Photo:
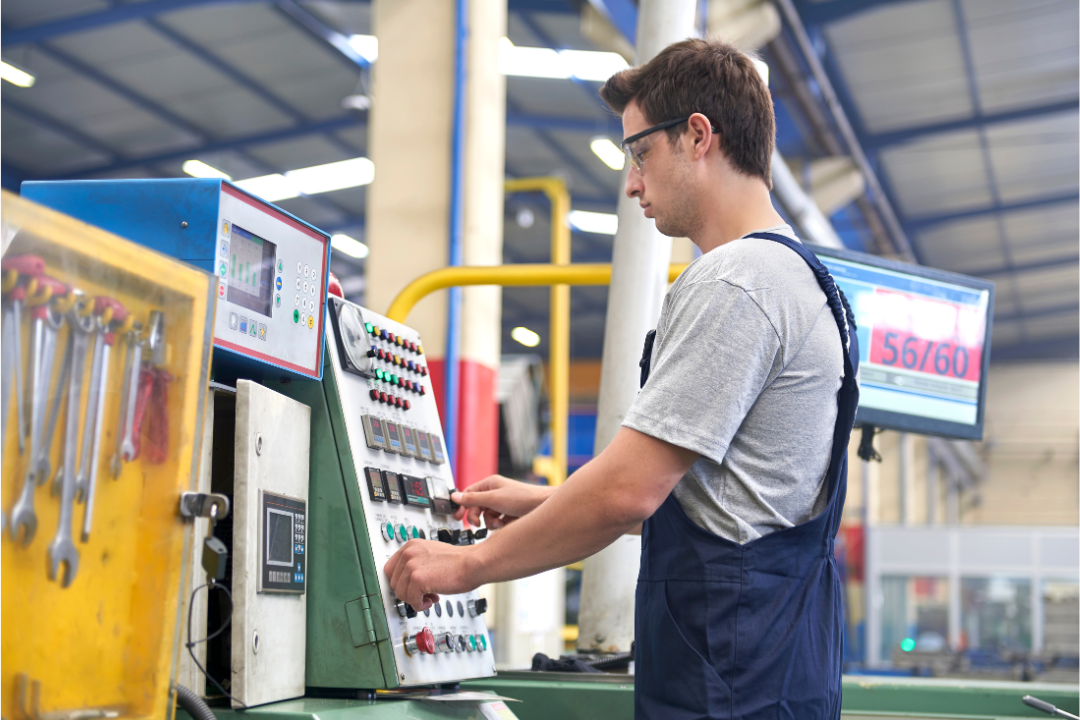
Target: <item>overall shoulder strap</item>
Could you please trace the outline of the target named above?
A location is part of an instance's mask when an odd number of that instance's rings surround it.
[[[849,357],[853,377],[858,370],[859,354],[854,315],[845,296],[825,266],[812,251],[803,244],[781,234],[766,232],[756,232],[746,237],[770,240],[786,246],[800,255],[814,273],[819,285],[824,293],[840,332],[844,348]]]

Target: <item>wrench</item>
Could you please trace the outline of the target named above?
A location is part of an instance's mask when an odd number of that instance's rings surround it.
[[[109,331],[110,321],[123,322],[127,316],[127,311],[121,303],[110,298],[97,297],[95,303],[96,309],[99,313],[99,341],[101,350],[100,373],[97,386],[91,385],[91,393],[96,395],[94,426],[88,484],[85,501],[86,505],[81,540],[82,544],[88,542],[91,529],[97,475],[99,463],[99,456],[106,388],[108,384],[110,350],[115,341],[115,334]]]
[[[118,478],[122,470],[121,461],[124,440],[129,434],[129,415],[133,423],[139,368],[141,361],[141,342],[135,329],[126,335],[128,345],[122,382],[122,394],[120,408],[118,415],[120,423],[117,430],[115,450],[110,462],[110,469],[114,479]]]
[[[20,530],[24,530],[22,544],[28,545],[36,533],[37,521],[33,506],[34,494],[38,467],[33,459],[37,457],[42,431],[45,399],[48,391],[52,365],[51,348],[55,348],[55,335],[64,319],[48,304],[35,306],[32,312],[34,319],[34,345],[35,355],[31,363],[31,422],[30,453],[22,492],[11,512],[10,531],[12,539],[18,541]]]
[[[72,363],[68,391],[63,463],[66,468],[76,468],[77,458],[78,425],[80,417],[82,381],[89,335],[93,330],[94,320],[90,315],[83,316],[76,305],[68,313],[69,327],[73,337]],[[65,572],[59,583],[63,589],[69,587],[78,570],[79,553],[72,540],[73,509],[76,489],[74,472],[65,472],[62,486],[60,516],[57,532],[48,549],[48,578],[57,581],[61,564],[65,565]]]
[[[51,473],[51,464],[50,457],[54,433],[57,426],[61,405],[66,393],[57,391],[53,396],[48,419],[45,426],[42,443],[42,449],[38,457],[38,472],[37,481],[39,485],[44,484]],[[65,352],[56,384],[57,389],[66,387],[70,371],[72,350],[70,338],[65,347]],[[63,466],[59,467],[52,483],[51,492],[53,496],[59,495],[61,489],[63,470]]]
[[[98,415],[97,408],[99,401],[98,393],[102,368],[102,362],[105,347],[103,333],[99,331],[99,324],[96,320],[91,325],[90,334],[94,336],[94,345],[92,357],[86,413],[80,446],[79,463],[75,478],[76,496],[76,502],[82,504],[87,500],[93,439]]]
[[[4,276],[3,280],[4,290],[7,296],[3,311],[3,368],[2,421],[0,425],[0,439],[6,438],[6,422],[10,404],[10,386],[13,381],[16,389],[19,452],[23,454],[25,436],[27,429],[25,418],[25,400],[23,394],[21,336],[21,325],[22,305],[29,291],[33,295],[37,290],[36,279],[45,273],[45,263],[41,257],[29,255],[7,257],[0,264]],[[18,284],[21,278],[29,278],[29,284]]]
[[[142,367],[142,353],[143,349],[141,341],[134,340],[134,350],[126,394],[126,407],[124,425],[124,432],[120,448],[120,455],[124,462],[130,462],[138,456],[138,450],[135,445],[134,436],[135,414],[137,403],[139,384]]]

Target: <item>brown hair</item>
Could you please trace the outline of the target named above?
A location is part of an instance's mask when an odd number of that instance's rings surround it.
[[[690,39],[669,45],[646,64],[624,70],[609,78],[600,91],[601,98],[620,116],[631,101],[636,101],[646,120],[653,124],[697,113],[703,113],[718,130],[718,146],[739,172],[762,179],[771,190],[770,166],[775,140],[775,116],[770,92],[749,57],[732,46],[718,41]],[[666,130],[673,145],[687,127],[681,124]]]

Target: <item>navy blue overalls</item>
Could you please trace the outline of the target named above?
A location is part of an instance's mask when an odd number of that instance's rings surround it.
[[[846,491],[847,449],[858,401],[857,370],[859,356],[852,313],[829,273],[813,253],[785,236],[759,232],[749,236],[778,242],[798,253],[813,270],[835,318],[844,350],[844,378],[837,396],[838,408],[827,475],[828,505],[821,515],[800,525],[776,531],[742,545],[714,535],[691,521],[671,494],[655,514],[643,524],[640,574],[636,594],[635,647],[635,717],[656,720],[726,719],[753,720],[831,720],[840,717],[843,614],[841,588],[834,558],[834,538],[838,530]],[[643,357],[643,383],[651,357]]]

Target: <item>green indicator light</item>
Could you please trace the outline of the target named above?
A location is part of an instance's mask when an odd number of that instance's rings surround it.
[[[389,375],[391,384],[396,384],[397,382],[397,376],[393,374]]]
[[[375,371],[376,378],[380,380],[384,379],[383,378],[383,375],[382,370],[377,368]]]
[[[916,644],[914,639],[910,638],[906,638],[900,643],[902,651],[906,652],[910,652],[914,649]]]
[[[298,323],[300,315],[298,310],[294,310],[293,316],[294,318],[294,323]]]
[[[365,324],[365,328],[366,330],[369,334],[373,334],[374,330],[374,327],[372,323],[369,322]]]

